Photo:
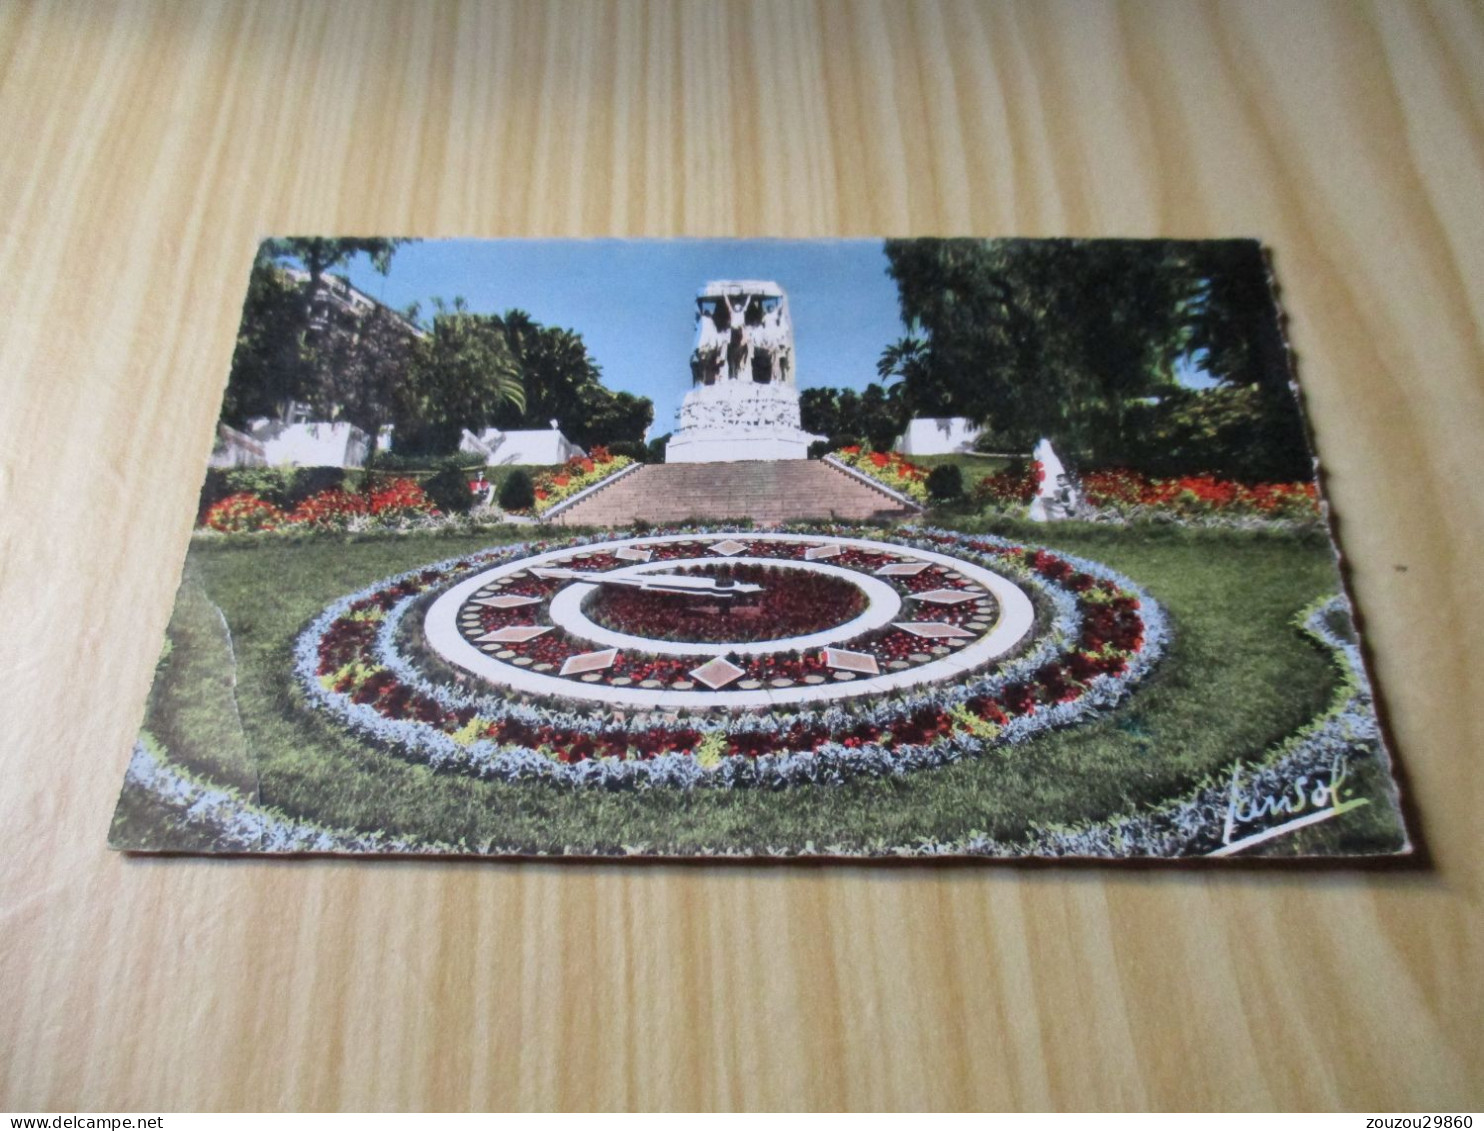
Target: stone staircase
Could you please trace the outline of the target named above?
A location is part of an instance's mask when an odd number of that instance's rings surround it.
[[[579,526],[626,526],[638,521],[652,524],[749,519],[760,526],[803,520],[853,521],[902,519],[918,513],[892,496],[818,459],[711,463],[654,464],[618,478],[611,486],[603,487],[551,518],[553,524]]]

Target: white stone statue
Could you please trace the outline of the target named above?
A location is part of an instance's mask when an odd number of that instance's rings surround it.
[[[793,333],[786,294],[775,282],[755,280],[711,281],[698,291],[696,301],[696,339],[690,362],[693,386],[679,410],[679,427],[666,446],[666,462],[710,462],[807,458],[808,444],[824,438],[804,432],[800,425],[799,396],[795,381]]]
[[[1080,498],[1076,484],[1055,453],[1048,439],[1042,437],[1032,454],[1041,476],[1036,495],[1031,504],[1028,517],[1033,521],[1044,522],[1074,517],[1080,506]]]

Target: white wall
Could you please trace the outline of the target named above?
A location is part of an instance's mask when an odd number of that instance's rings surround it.
[[[564,463],[575,456],[585,455],[584,450],[571,442],[557,429],[503,431],[496,429],[487,429],[477,435],[465,429],[459,450],[484,455],[487,466],[516,465],[548,466]]]
[[[270,465],[352,467],[362,467],[369,450],[369,438],[363,430],[346,422],[315,422],[284,424],[275,422],[262,425],[253,429],[253,437],[263,446],[265,464]]]
[[[914,418],[909,422],[906,430],[895,446],[906,457],[948,454],[972,450],[982,431],[965,418],[952,417],[948,418]]]

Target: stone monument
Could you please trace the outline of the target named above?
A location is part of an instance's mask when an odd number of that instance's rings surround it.
[[[1075,516],[1080,506],[1080,498],[1076,483],[1055,453],[1048,439],[1042,438],[1034,449],[1034,461],[1041,475],[1037,493],[1031,504],[1028,517],[1033,521],[1043,522],[1071,518]]]
[[[794,340],[786,293],[774,281],[711,281],[698,291],[696,301],[697,337],[690,361],[694,388],[685,397],[679,413],[679,426],[666,445],[666,463],[806,459],[810,443],[825,438],[802,431],[795,373]]]

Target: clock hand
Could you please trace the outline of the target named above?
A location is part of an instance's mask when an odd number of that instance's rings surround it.
[[[530,571],[534,576],[544,579],[577,580],[593,584],[619,586],[652,591],[731,599],[734,595],[761,592],[764,588],[758,584],[676,574],[642,574],[630,576],[614,576],[602,573],[592,573],[562,568],[549,568],[533,567]]]

